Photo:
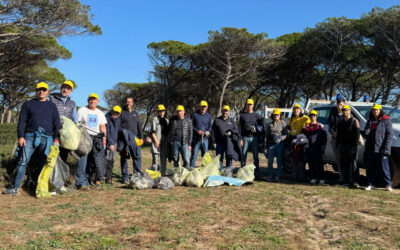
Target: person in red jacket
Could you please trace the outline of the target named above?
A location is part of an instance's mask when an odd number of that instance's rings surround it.
[[[309,146],[306,152],[307,160],[309,166],[309,170],[311,178],[310,184],[316,184],[319,179],[319,184],[325,184],[325,181],[323,179],[323,157],[327,142],[327,134],[324,130],[322,124],[317,121],[317,111],[312,110],[309,115],[311,122],[305,125],[303,131],[307,138],[309,142]]]

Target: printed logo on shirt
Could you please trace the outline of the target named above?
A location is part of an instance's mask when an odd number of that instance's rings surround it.
[[[96,127],[100,126],[98,124],[98,115],[92,114],[88,114],[87,125],[90,127]]]

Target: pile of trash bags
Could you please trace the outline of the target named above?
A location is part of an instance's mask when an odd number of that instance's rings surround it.
[[[158,171],[147,170],[142,173],[135,173],[130,180],[130,185],[131,187],[139,190],[156,188],[165,190],[174,188],[175,186],[202,187],[213,187],[222,185],[239,186],[246,184],[251,184],[255,178],[254,174],[255,166],[251,164],[238,169],[231,167],[224,167],[220,172],[220,162],[219,164],[220,155],[214,158],[212,158],[207,152],[202,161],[203,167],[198,167],[191,171],[181,166],[174,169],[167,169],[166,177],[161,177],[161,173]]]

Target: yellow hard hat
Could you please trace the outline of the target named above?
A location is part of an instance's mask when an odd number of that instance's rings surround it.
[[[280,109],[277,108],[273,110],[273,115],[280,115],[281,113]]]
[[[348,105],[344,105],[342,109],[346,109],[351,110],[350,106]]]
[[[158,109],[156,110],[161,111],[166,110],[164,105],[163,104],[159,104],[161,105],[158,105]]]
[[[178,105],[176,109],[176,111],[184,111],[184,106],[182,105]]]
[[[40,82],[36,85],[36,89],[44,88],[48,90],[49,90],[48,85],[44,82]]]
[[[121,113],[122,110],[120,106],[117,105],[113,107],[113,111],[120,113]]]
[[[382,110],[382,106],[378,104],[375,104],[372,108],[372,109],[381,110]]]
[[[142,146],[143,144],[143,140],[139,139],[140,138],[135,137],[136,146]]]
[[[203,101],[200,102],[200,106],[204,106],[208,107],[208,103],[207,102],[203,100]]]
[[[295,108],[300,108],[301,110],[301,105],[300,104],[296,104],[292,107]]]
[[[94,93],[93,93],[91,94],[90,94],[88,98],[94,98],[99,99],[98,95]]]
[[[72,81],[68,80],[64,82],[63,85],[67,85],[71,87],[73,90],[74,86],[74,83]]]
[[[223,110],[225,110],[230,111],[230,107],[228,105],[224,105],[222,109]]]
[[[253,99],[248,99],[246,104],[249,104],[254,105],[254,103]]]
[[[317,117],[318,114],[316,110],[312,110],[310,113],[310,115],[316,115]]]

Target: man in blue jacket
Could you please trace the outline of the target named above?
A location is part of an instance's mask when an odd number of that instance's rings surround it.
[[[106,127],[107,132],[106,147],[106,168],[105,173],[106,183],[108,184],[112,184],[112,174],[114,162],[115,154],[116,154],[117,146],[118,134],[120,130],[120,126],[121,122],[120,115],[122,110],[120,106],[114,106],[112,110],[108,113],[106,115],[107,122]]]
[[[195,164],[197,157],[199,149],[201,149],[202,158],[207,151],[208,153],[208,139],[211,133],[212,125],[211,115],[207,111],[208,107],[208,103],[205,101],[201,101],[199,110],[192,114],[191,118],[193,126],[193,134],[191,162],[191,167],[195,167]]]
[[[55,104],[47,100],[47,98],[49,91],[48,84],[41,82],[36,85],[36,98],[26,101],[23,105],[20,114],[17,131],[18,133],[18,152],[19,159],[17,164],[15,180],[12,187],[3,192],[3,194],[17,195],[19,189],[26,172],[26,169],[30,161],[33,154],[38,158],[40,164],[39,167],[42,168],[46,161],[47,156],[54,139],[54,142],[58,142],[56,139],[59,133],[60,125],[60,118]]]

